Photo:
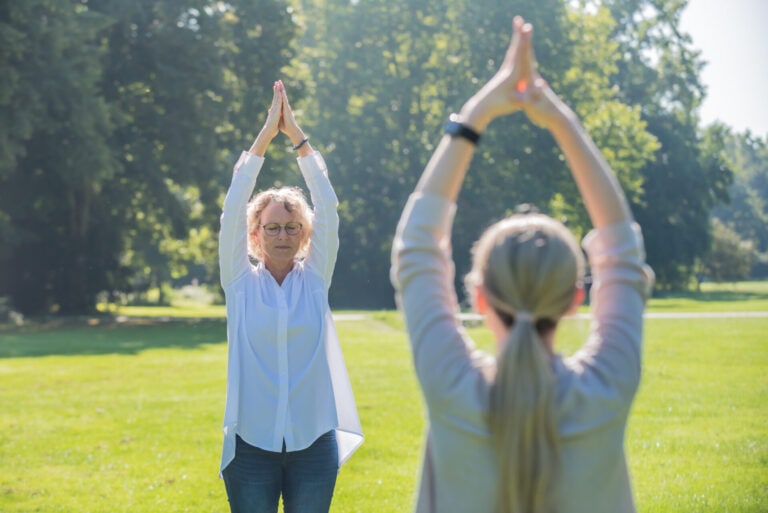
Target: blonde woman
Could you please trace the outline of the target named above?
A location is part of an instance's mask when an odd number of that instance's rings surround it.
[[[532,27],[517,16],[513,23],[513,37],[500,70],[450,119],[443,137],[402,214],[393,247],[392,277],[410,338],[416,371],[428,409],[429,426],[416,507],[417,512],[620,513],[635,511],[623,446],[626,421],[640,378],[643,307],[654,276],[644,262],[643,240],[618,182],[575,115],[538,74],[532,48]],[[559,320],[583,300],[583,258],[575,239],[562,224],[544,215],[516,215],[500,221],[484,233],[473,250],[473,267],[465,282],[475,305],[497,340],[498,352],[492,356],[475,349],[455,318],[458,308],[453,282],[450,239],[455,202],[479,138],[492,119],[522,110],[532,122],[550,131],[563,152],[595,228],[583,242],[595,280],[590,295],[593,319],[591,335],[578,353],[566,359],[554,352]]]
[[[339,467],[362,442],[362,432],[327,298],[339,246],[337,199],[328,177],[328,171],[321,153],[314,151],[295,119],[281,80],[273,84],[273,100],[264,125],[249,151],[243,153],[237,163],[223,206],[219,244],[220,276],[226,299],[228,349],[227,391],[221,471],[232,513],[277,513],[280,496],[286,513],[328,513]],[[314,206],[310,208],[300,189],[286,187],[261,191],[249,203],[268,145],[281,131],[290,139]]]

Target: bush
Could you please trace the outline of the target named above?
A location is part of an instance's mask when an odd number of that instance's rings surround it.
[[[19,326],[24,323],[24,319],[23,315],[12,308],[10,301],[8,297],[0,297],[0,324],[11,324]]]
[[[706,274],[714,281],[736,281],[748,279],[751,274],[753,263],[756,259],[756,250],[753,241],[744,240],[731,227],[724,224],[714,217],[711,222],[711,243],[708,260],[704,264]]]

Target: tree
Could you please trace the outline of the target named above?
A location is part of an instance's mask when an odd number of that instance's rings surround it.
[[[755,255],[754,243],[743,239],[731,228],[715,218],[712,221],[712,243],[707,257],[704,261],[704,270],[709,278],[717,282],[745,280],[749,278]]]
[[[221,200],[240,148],[246,148],[261,125],[274,79],[285,80],[305,129],[326,157],[341,203],[341,247],[331,300],[335,306],[391,307],[393,295],[388,277],[390,245],[400,211],[441,135],[443,122],[497,69],[510,35],[511,13],[521,13],[536,25],[536,49],[544,75],[579,115],[622,182],[644,231],[649,258],[663,287],[685,286],[695,263],[709,248],[709,210],[727,198],[732,168],[758,169],[766,147],[750,139],[735,146],[724,128],[700,129],[696,112],[705,92],[697,77],[703,62],[678,27],[683,0],[530,1],[468,0],[443,4],[428,1],[342,0],[162,0],[33,0],[0,4],[0,196],[0,295],[10,295],[15,307],[27,313],[90,311],[99,291],[139,291],[190,275],[215,283],[217,231]],[[469,264],[469,247],[487,225],[526,202],[562,219],[579,235],[590,225],[561,155],[549,135],[516,115],[495,122],[484,134],[460,198],[453,239],[459,283]],[[763,236],[759,225],[765,212],[764,173],[754,173],[730,190],[740,206],[728,220],[736,231]],[[301,182],[286,148],[274,144],[259,180],[259,187]]]
[[[701,140],[696,127],[679,125],[672,116],[655,118],[648,126],[664,145],[654,162],[645,169],[646,178],[645,197],[642,204],[636,207],[637,217],[646,235],[646,248],[650,263],[657,274],[658,286],[662,288],[685,288],[691,283],[697,259],[707,254],[710,244],[709,211],[719,202],[725,200],[731,173],[723,154],[722,134],[713,133]]]
[[[644,194],[633,200],[633,209],[644,233],[649,263],[656,272],[658,288],[686,288],[692,279],[697,258],[705,255],[710,243],[709,212],[714,205],[726,198],[731,172],[722,154],[722,137],[716,134],[708,139],[699,128],[698,109],[706,91],[698,78],[703,64],[698,52],[691,47],[691,37],[679,30],[680,16],[685,5],[685,0],[611,0],[606,2],[616,23],[612,39],[619,43],[619,70],[615,78],[620,96],[625,102],[639,106],[649,131],[660,143],[653,162],[643,168]]]
[[[768,276],[768,140],[758,138],[747,132],[743,134],[728,134],[725,144],[725,153],[734,171],[734,183],[728,188],[729,202],[717,205],[712,215],[724,225],[731,227],[740,238],[753,243],[756,254],[757,262],[753,269],[756,277]]]
[[[2,32],[13,43],[3,54],[3,68],[9,70],[1,102],[3,119],[10,120],[0,134],[0,147],[4,147],[0,177],[0,215],[4,228],[3,268],[7,271],[0,279],[0,286],[12,296],[15,306],[25,313],[42,311],[50,306],[52,296],[64,312],[80,311],[89,306],[95,293],[106,285],[106,269],[115,268],[117,253],[114,249],[100,250],[113,246],[116,238],[109,225],[110,214],[101,199],[104,184],[112,180],[118,168],[111,154],[109,140],[113,122],[109,107],[99,95],[100,60],[104,50],[96,36],[109,22],[104,17],[81,8],[79,3],[48,0],[5,3],[2,14]]]
[[[445,110],[440,92],[451,89],[452,78],[446,78],[443,65],[460,43],[451,39],[443,28],[450,22],[453,8],[426,1],[410,2],[406,10],[402,4],[378,0],[369,2],[327,2],[318,0],[299,3],[306,29],[303,41],[302,61],[306,67],[308,101],[304,109],[310,120],[305,129],[319,133],[318,141],[331,170],[331,177],[341,202],[341,246],[331,299],[334,304],[362,307],[391,306],[393,295],[388,277],[389,249],[398,217],[409,191],[425,162],[425,149],[434,144]]]
[[[143,276],[158,286],[183,271],[193,261],[215,260],[215,226],[234,157],[232,147],[243,147],[256,130],[254,105],[268,105],[271,83],[292,54],[290,43],[295,29],[287,4],[279,1],[234,1],[227,3],[179,0],[123,2],[114,0],[67,1],[35,0],[3,4],[1,16],[3,40],[11,45],[0,52],[7,78],[0,81],[0,112],[5,120],[19,120],[20,131],[0,130],[0,233],[7,242],[0,256],[4,269],[13,270],[0,278],[0,290],[10,295],[16,308],[27,314],[57,310],[63,313],[91,312],[100,290],[129,289],[132,278]],[[202,251],[184,243],[193,237],[202,245]]]
[[[612,25],[606,10],[596,14],[568,8],[560,1],[525,2],[475,1],[438,5],[429,1],[401,2],[337,2],[317,0],[300,2],[301,13],[307,14],[303,59],[309,71],[307,111],[328,145],[326,155],[341,202],[341,253],[331,298],[337,305],[391,307],[393,297],[388,278],[390,245],[398,217],[414,184],[441,135],[441,128],[450,112],[459,109],[464,101],[495,72],[509,42],[512,12],[523,12],[537,26],[537,51],[545,75],[581,113],[616,168],[623,183],[636,197],[642,184],[640,170],[656,148],[654,138],[647,133],[638,108],[621,103],[608,80],[619,54],[608,38]],[[453,235],[458,284],[468,267],[470,246],[486,226],[524,201],[567,219],[576,232],[584,232],[588,222],[559,151],[548,133],[530,125],[519,115],[495,122],[484,135],[461,195]]]
[[[296,31],[285,3],[265,0],[218,3],[183,0],[124,2],[112,0],[92,0],[89,5],[115,18],[106,36],[110,46],[104,73],[104,94],[119,110],[122,117],[114,137],[114,148],[118,148],[125,179],[119,186],[130,202],[122,209],[127,228],[122,261],[132,269],[132,281],[142,286],[159,288],[188,270],[190,264],[216,261],[215,239],[222,196],[231,175],[228,171],[237,156],[237,148],[242,148],[256,135],[258,115],[271,100],[271,84],[292,55],[289,44]],[[184,242],[197,235],[202,248]],[[216,265],[208,265],[213,278]],[[200,240],[200,233],[208,233],[210,237]]]

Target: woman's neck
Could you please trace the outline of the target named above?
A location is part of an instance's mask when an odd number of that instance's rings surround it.
[[[284,263],[264,262],[265,267],[270,273],[278,284],[281,286],[286,277],[294,267],[294,261]]]

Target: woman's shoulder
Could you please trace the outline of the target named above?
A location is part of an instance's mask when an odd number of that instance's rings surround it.
[[[306,258],[301,258],[303,259],[297,260],[293,271],[296,275],[298,279],[314,288],[315,286],[324,288],[325,290],[327,288],[325,279],[319,272],[315,270],[313,266],[307,264]]]

